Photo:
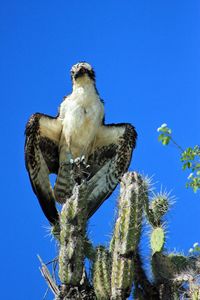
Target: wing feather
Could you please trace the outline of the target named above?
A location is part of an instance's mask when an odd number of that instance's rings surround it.
[[[99,207],[110,195],[116,187],[118,183],[123,175],[127,170],[130,164],[133,150],[136,145],[137,133],[135,129],[131,124],[122,123],[120,124],[113,124],[102,126],[99,131],[99,134],[97,135],[96,146],[94,153],[90,156],[88,162],[92,168],[91,177],[88,183],[89,189],[88,187],[89,194],[88,192],[88,196],[89,217],[91,217]]]
[[[25,146],[25,160],[26,166],[32,186],[33,190],[36,195],[38,199],[42,209],[45,215],[51,224],[55,224],[58,220],[58,213],[55,204],[54,196],[52,188],[50,184],[49,177],[49,173],[58,173],[59,162],[58,147],[61,131],[61,124],[58,118],[51,117],[47,115],[37,113],[32,115],[27,123],[25,133],[26,137]]]

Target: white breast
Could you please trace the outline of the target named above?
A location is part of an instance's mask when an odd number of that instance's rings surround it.
[[[81,155],[87,155],[88,151],[90,151],[95,140],[96,134],[101,124],[104,113],[103,105],[99,98],[93,85],[89,85],[84,87],[79,87],[74,90],[71,95],[67,97],[61,105],[60,114],[61,119],[62,117],[63,129],[63,135],[64,133],[66,143],[74,158]]]

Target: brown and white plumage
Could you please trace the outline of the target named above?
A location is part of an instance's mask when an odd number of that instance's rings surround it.
[[[25,159],[27,168],[34,192],[39,201],[43,211],[50,223],[54,224],[58,219],[58,214],[55,204],[55,200],[61,203],[66,202],[66,197],[70,197],[75,182],[71,175],[71,170],[72,166],[70,161],[78,157],[84,156],[87,163],[90,167],[88,180],[88,205],[89,209],[88,214],[89,218],[112,192],[122,176],[127,169],[130,163],[132,152],[135,146],[137,134],[133,126],[125,123],[121,124],[104,124],[104,106],[96,89],[95,82],[95,75],[91,66],[86,63],[78,63],[72,67],[71,74],[73,86],[73,91],[69,96],[65,97],[60,107],[59,113],[57,117],[52,117],[42,114],[37,113],[31,116],[26,126]],[[50,172],[57,174],[57,179],[53,190],[50,184],[49,177]]]

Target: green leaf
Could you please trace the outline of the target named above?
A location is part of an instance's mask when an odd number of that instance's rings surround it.
[[[164,145],[168,145],[170,141],[170,137],[169,136],[165,136],[162,141],[163,146]]]
[[[160,134],[158,137],[158,140],[161,141],[162,141],[165,136],[164,134]]]
[[[187,167],[187,163],[184,163],[182,167],[182,168],[184,171]]]
[[[172,131],[171,129],[168,129],[168,134],[171,135]]]

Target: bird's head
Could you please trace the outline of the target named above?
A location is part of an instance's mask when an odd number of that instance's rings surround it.
[[[95,81],[95,73],[91,65],[85,62],[81,62],[72,66],[71,71],[71,76],[73,84],[83,85],[89,83],[94,83]]]

